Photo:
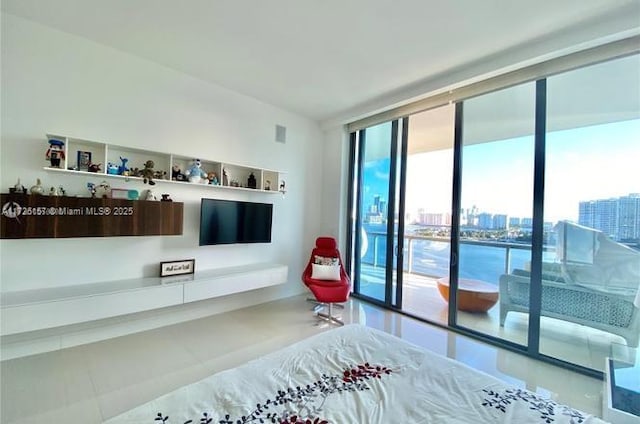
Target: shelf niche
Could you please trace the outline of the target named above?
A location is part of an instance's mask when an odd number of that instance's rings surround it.
[[[281,183],[284,172],[200,158],[202,170],[207,173],[215,173],[218,181],[218,185],[203,183],[191,183],[187,181],[175,181],[171,179],[173,166],[177,165],[183,175],[195,158],[182,155],[133,148],[102,142],[93,141],[55,134],[47,134],[47,140],[54,139],[64,142],[65,159],[61,159],[60,168],[45,166],[44,169],[49,172],[59,172],[78,175],[123,178],[138,180],[143,178],[108,173],[109,164],[116,166],[121,165],[121,158],[127,158],[126,167],[142,169],[146,161],[150,159],[154,161],[154,171],[158,171],[163,176],[154,178],[155,182],[164,183],[190,184],[202,187],[232,189],[249,190],[267,193],[277,194]],[[88,157],[92,163],[102,165],[99,172],[89,172],[86,168],[86,161]],[[256,187],[248,187],[248,179],[252,173],[255,179]]]
[[[4,211],[0,218],[0,239],[50,238],[138,236],[165,235],[183,235],[183,202],[138,201],[104,198],[89,198],[16,194],[1,194],[0,204],[7,208],[14,206],[11,210]]]

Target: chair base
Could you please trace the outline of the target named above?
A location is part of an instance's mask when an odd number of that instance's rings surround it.
[[[321,302],[314,298],[306,298],[306,302],[314,303],[314,305],[312,309],[315,313],[316,312],[327,304],[328,303],[325,303]],[[343,309],[344,309],[344,304],[334,303],[333,305],[338,308]]]
[[[344,322],[340,318],[333,315],[333,307],[335,306],[339,307],[344,308],[344,305],[331,303],[320,303],[314,308],[314,312],[316,312],[316,317],[321,321],[327,322],[331,324],[335,324],[339,326],[344,326]],[[325,307],[329,308],[328,309],[328,313],[320,312],[320,310]]]

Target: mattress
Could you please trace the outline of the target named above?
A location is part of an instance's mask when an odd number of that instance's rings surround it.
[[[174,391],[108,420],[107,424],[142,423],[187,424],[286,423],[309,424],[462,423],[603,423],[600,419],[523,389],[511,386],[491,376],[377,330],[354,324],[324,332],[236,368],[221,372]]]

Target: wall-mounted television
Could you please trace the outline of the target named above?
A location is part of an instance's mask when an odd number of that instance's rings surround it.
[[[199,242],[200,246],[209,245],[243,243],[271,243],[273,204],[203,198],[201,202],[200,225],[200,235]]]

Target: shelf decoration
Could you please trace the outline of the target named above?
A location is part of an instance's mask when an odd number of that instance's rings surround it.
[[[174,154],[133,148],[56,134],[46,134],[50,145],[46,155],[51,164],[44,169],[49,172],[59,172],[80,175],[90,175],[99,174],[108,178],[137,179],[152,185],[156,183],[175,183],[182,184],[189,183],[218,188],[241,190],[248,190],[273,194],[286,192],[282,177],[285,172],[224,162],[201,159]]]

